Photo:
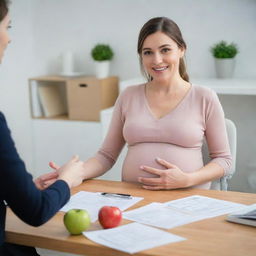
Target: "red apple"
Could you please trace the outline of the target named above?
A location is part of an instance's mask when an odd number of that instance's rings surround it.
[[[119,225],[122,219],[122,212],[118,207],[110,206],[103,206],[99,211],[98,215],[99,221],[101,225],[104,229],[111,228],[115,227]]]

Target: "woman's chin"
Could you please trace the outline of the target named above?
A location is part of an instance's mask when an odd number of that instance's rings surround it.
[[[159,83],[168,83],[170,81],[169,77],[163,75],[159,76],[161,75],[157,75],[153,77],[153,81]]]

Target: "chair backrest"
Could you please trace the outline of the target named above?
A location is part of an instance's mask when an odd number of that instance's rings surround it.
[[[220,190],[227,190],[228,184],[228,180],[231,179],[236,169],[236,159],[237,139],[237,134],[236,127],[233,121],[226,119],[226,127],[229,143],[232,159],[233,159],[231,168],[230,173],[230,174],[212,182],[211,187],[211,189]],[[203,147],[202,145],[203,160],[205,164],[209,162],[210,160],[207,144],[205,140],[204,139]]]

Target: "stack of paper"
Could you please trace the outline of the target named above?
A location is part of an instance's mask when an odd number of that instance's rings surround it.
[[[151,225],[157,227],[168,229],[193,222],[201,220],[226,214],[241,208],[244,205],[207,197],[196,195],[188,197],[163,203],[152,203],[143,207],[130,211],[123,213],[124,218],[141,223]],[[159,216],[156,219],[155,216]]]

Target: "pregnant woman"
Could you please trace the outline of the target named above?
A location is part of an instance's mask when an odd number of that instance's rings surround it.
[[[137,50],[140,58],[141,70],[147,79],[147,83],[131,86],[126,89],[119,97],[116,102],[109,131],[101,147],[95,156],[87,160],[84,164],[84,178],[88,179],[102,175],[113,166],[123,147],[127,142],[128,150],[122,169],[122,181],[142,183],[143,188],[153,190],[182,188],[187,187],[197,187],[209,189],[212,181],[228,174],[231,166],[231,156],[226,131],[224,114],[217,95],[211,89],[195,85],[190,83],[183,58],[187,47],[180,30],[176,23],[165,17],[158,17],[150,20],[143,26],[139,34]],[[207,165],[203,164],[201,149],[204,137],[206,138],[210,154],[211,160]],[[51,166],[56,169],[59,167],[52,162]]]

